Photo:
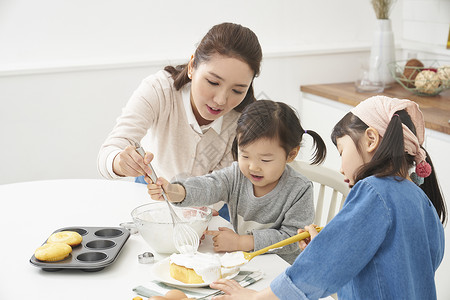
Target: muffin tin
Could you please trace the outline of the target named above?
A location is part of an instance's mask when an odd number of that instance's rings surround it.
[[[52,233],[63,231],[74,231],[79,233],[83,239],[81,244],[72,248],[72,252],[68,257],[61,261],[51,262],[41,261],[35,258],[34,253],[30,260],[33,265],[41,268],[46,271],[56,271],[64,269],[79,269],[85,271],[99,271],[111,264],[115,261],[124,245],[131,234],[127,229],[119,227],[88,227],[78,226],[76,227],[70,227],[60,228]]]

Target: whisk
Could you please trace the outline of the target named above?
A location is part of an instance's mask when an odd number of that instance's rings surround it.
[[[176,249],[181,253],[193,253],[197,252],[199,245],[199,237],[196,231],[192,227],[187,224],[183,223],[179,216],[177,215],[169,201],[166,193],[163,188],[162,195],[164,199],[168,206],[172,220],[173,226],[173,241]],[[148,174],[153,183],[156,183],[157,179],[157,176],[150,162],[148,165],[151,169],[151,174]],[[136,151],[144,158],[145,154],[144,150],[139,143],[135,143]]]

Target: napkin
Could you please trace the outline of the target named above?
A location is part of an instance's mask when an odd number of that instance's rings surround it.
[[[204,300],[210,299],[214,296],[219,295],[224,293],[219,290],[212,289],[208,287],[188,288],[190,287],[178,287],[170,286],[164,283],[157,281],[151,281],[144,284],[136,287],[132,290],[136,293],[141,296],[147,297],[156,296],[163,296],[170,290],[177,289],[185,293],[188,297],[193,298]],[[241,270],[233,279],[240,283],[241,286],[246,287],[263,278],[263,272],[256,270]]]

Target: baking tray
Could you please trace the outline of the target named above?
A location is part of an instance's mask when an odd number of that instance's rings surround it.
[[[54,262],[41,261],[35,258],[34,253],[29,262],[35,266],[39,267],[46,271],[56,271],[64,269],[79,269],[85,271],[89,271],[93,272],[101,270],[115,261],[124,245],[131,234],[127,229],[119,227],[95,227],[73,226],[58,229],[51,234],[62,231],[74,231],[79,233],[83,239],[81,244],[72,248],[72,253],[63,260]],[[47,242],[45,240],[43,244]]]

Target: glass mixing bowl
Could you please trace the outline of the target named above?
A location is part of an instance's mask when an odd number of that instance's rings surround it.
[[[131,213],[134,222],[139,232],[143,238],[154,251],[158,253],[174,253],[178,252],[175,247],[173,240],[173,225],[169,209],[166,202],[152,202],[135,208]],[[208,225],[212,217],[212,210],[208,207],[178,207],[174,206],[173,208],[182,221],[190,226],[195,230],[200,238]]]

